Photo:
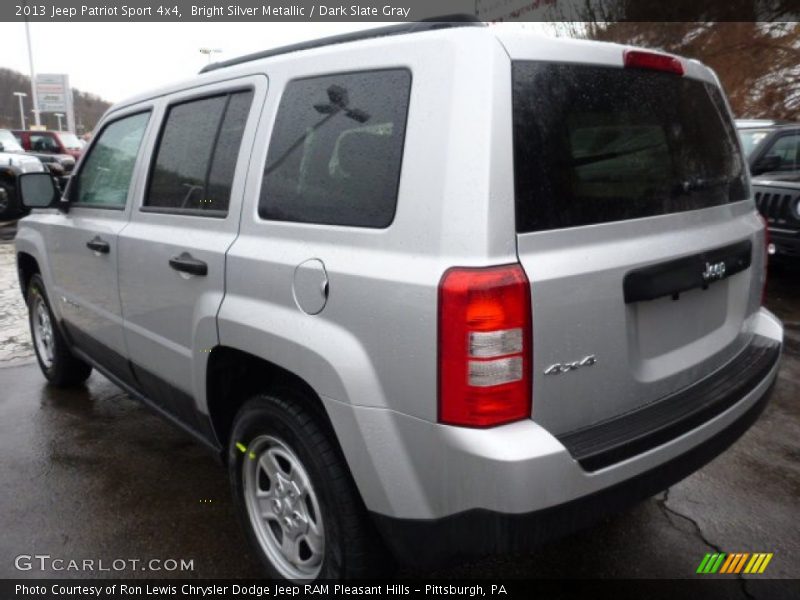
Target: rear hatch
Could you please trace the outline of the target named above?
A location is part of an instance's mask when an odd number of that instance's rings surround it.
[[[750,200],[746,169],[726,102],[711,73],[704,69],[705,77],[623,66],[622,49],[617,64],[606,65],[520,60],[512,62],[515,183],[519,259],[531,283],[533,322],[533,418],[556,435],[593,425],[641,407],[698,382],[734,358],[750,341],[752,318],[759,306],[763,273],[762,226]]]

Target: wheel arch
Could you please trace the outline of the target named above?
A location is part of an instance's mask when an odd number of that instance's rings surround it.
[[[364,508],[369,510],[370,499],[376,495],[381,496],[380,504],[387,504],[382,487],[375,484],[380,480],[377,474],[367,467],[353,453],[353,447],[345,448],[339,436],[351,430],[350,425],[338,422],[336,416],[329,413],[329,408],[321,395],[302,377],[266,359],[236,348],[221,345],[213,348],[209,356],[206,373],[207,388],[206,393],[208,417],[215,436],[221,447],[222,464],[227,464],[230,436],[236,416],[247,400],[260,393],[273,394],[294,402],[299,402],[315,416],[338,454],[342,465]],[[385,552],[385,547],[379,539],[376,551]],[[380,532],[376,529],[374,533],[379,536]]]
[[[23,298],[27,298],[27,292],[30,281],[34,274],[41,274],[41,270],[39,266],[38,262],[34,256],[26,252],[22,251],[17,253],[17,268],[20,287]]]
[[[208,414],[214,434],[223,449],[227,447],[234,420],[242,405],[251,397],[258,393],[287,391],[291,392],[295,401],[300,401],[316,415],[320,418],[321,422],[333,433],[333,426],[322,401],[319,395],[308,382],[294,373],[263,358],[229,346],[217,346],[211,350],[206,369],[206,403]]]
[[[16,188],[17,178],[19,171],[11,167],[7,167],[0,169],[0,183],[4,183]]]
[[[17,196],[17,182],[18,170],[12,167],[8,166],[6,167],[0,167],[0,184],[4,189],[3,193],[7,196],[8,208],[2,212],[5,219],[13,219],[21,212],[20,209]]]
[[[45,219],[49,219],[49,215],[34,215],[21,220],[18,224],[16,236],[14,241],[18,274],[22,295],[26,298],[30,278],[37,273],[42,277],[50,301],[50,307],[59,323],[62,317],[61,308],[61,303],[57,301],[58,293],[48,259],[48,244],[47,235],[49,227]]]

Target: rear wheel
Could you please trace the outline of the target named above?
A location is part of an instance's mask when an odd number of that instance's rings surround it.
[[[59,330],[49,304],[42,279],[39,274],[34,274],[28,284],[27,299],[29,314],[29,322],[35,353],[41,369],[48,381],[54,385],[67,387],[82,384],[91,374],[92,367],[72,354]]]
[[[247,535],[271,577],[296,581],[363,577],[377,574],[386,569],[387,563],[342,457],[320,419],[304,405],[304,400],[287,393],[279,396],[263,394],[250,399],[239,412],[234,425],[229,448],[229,468],[231,485]]]

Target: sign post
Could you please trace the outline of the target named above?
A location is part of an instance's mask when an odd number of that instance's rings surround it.
[[[36,84],[37,79],[35,74],[31,41],[29,23],[26,17],[25,22],[25,26],[28,54],[32,92],[32,101],[35,125],[40,126],[40,114],[38,104]]]

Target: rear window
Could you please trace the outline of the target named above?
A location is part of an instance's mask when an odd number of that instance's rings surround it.
[[[268,153],[259,205],[259,214],[263,219],[378,228],[388,227],[395,214],[411,81],[411,73],[405,68],[329,75],[292,81],[287,86],[279,106]]]
[[[737,137],[720,91],[711,84],[666,73],[640,70],[524,61],[513,64],[513,110],[517,229],[522,233],[646,217],[710,207],[748,198],[745,170],[738,148]]]

